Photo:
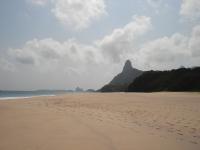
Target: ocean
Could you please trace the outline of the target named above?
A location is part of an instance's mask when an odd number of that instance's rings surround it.
[[[39,96],[53,96],[61,94],[65,94],[69,93],[69,91],[61,90],[37,90],[35,91],[0,91],[0,100],[13,99],[23,98],[27,98]]]

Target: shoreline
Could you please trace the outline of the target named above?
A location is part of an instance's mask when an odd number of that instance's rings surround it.
[[[57,95],[37,95],[35,96],[29,96],[15,97],[0,97],[0,101],[5,100],[16,100],[25,99],[29,99],[39,97],[46,97],[59,96]]]
[[[185,94],[183,93],[188,94],[200,94],[200,92],[191,92],[185,91],[177,92],[171,91],[173,92],[169,91],[163,91],[159,92],[79,92],[81,93],[75,92],[67,93],[57,94],[43,95],[39,95],[23,96],[12,96],[4,97],[0,97],[0,101],[3,100],[12,100],[29,99],[39,97],[46,97],[59,96],[70,95],[77,94],[75,95],[86,94],[106,94],[104,95],[109,94],[163,94],[161,93],[166,94],[166,93],[173,94],[181,94],[181,93]]]

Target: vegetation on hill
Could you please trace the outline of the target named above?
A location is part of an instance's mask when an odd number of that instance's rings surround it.
[[[168,91],[200,91],[200,67],[195,67],[197,68],[182,68],[174,70],[166,71],[148,71],[144,73],[140,76],[135,79],[128,87],[128,92],[149,92]]]

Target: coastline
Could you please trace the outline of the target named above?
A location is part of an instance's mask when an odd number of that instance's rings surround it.
[[[22,97],[24,96],[20,97],[0,97],[0,101],[3,100],[16,100],[25,99],[29,99],[37,97],[47,97],[58,96],[56,95],[34,95],[36,96],[33,95],[31,96],[26,96]]]

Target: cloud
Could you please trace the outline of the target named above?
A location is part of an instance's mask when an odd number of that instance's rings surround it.
[[[151,41],[147,43],[141,48],[139,53],[140,57],[143,62],[141,63],[146,67],[144,68],[158,69],[162,69],[160,70],[166,69],[170,69],[179,67],[182,65],[186,65],[187,67],[190,63],[189,61],[191,58],[191,53],[188,48],[188,37],[185,36],[178,33],[174,34],[170,37],[164,37]]]
[[[114,62],[119,62],[123,59],[123,55],[133,53],[136,51],[137,40],[151,28],[151,19],[147,17],[143,16],[135,16],[132,21],[123,27],[122,28],[114,29],[112,33],[102,38],[101,40],[95,41],[91,44],[84,44],[79,42],[75,39],[69,39],[63,42],[58,41],[51,38],[41,39],[35,39],[28,41],[20,48],[13,49],[13,48],[9,49],[5,57],[8,63],[13,64],[16,68],[25,67],[30,67],[30,65],[36,68],[40,68],[40,70],[51,70],[57,67],[62,67],[77,68],[78,65],[79,70],[82,70],[83,66],[106,63],[107,64]]]
[[[69,88],[73,88],[77,86],[88,87],[88,88],[95,87],[95,88],[100,87],[110,79],[109,77],[112,76],[112,68],[105,68],[108,66],[108,62],[105,62],[100,52],[96,47],[92,45],[88,45],[81,43],[74,39],[69,39],[63,42],[58,41],[51,38],[45,39],[34,39],[26,42],[21,48],[14,49],[9,49],[6,54],[0,58],[0,72],[7,74],[12,71],[15,76],[14,78],[23,82],[24,84],[20,84],[19,87],[13,87],[16,88],[27,86],[27,84],[34,85],[38,88],[43,88],[45,84],[47,87],[62,88],[68,87]],[[13,84],[11,81],[7,81],[8,86]],[[103,72],[107,72],[105,74],[101,74],[98,72]],[[37,82],[41,79],[41,83]],[[98,77],[98,81],[96,80]]]
[[[98,57],[98,53],[94,47],[92,46],[81,44],[74,39],[70,39],[66,41],[62,42],[57,41],[51,38],[46,38],[48,39],[41,39],[43,40],[35,39],[34,39],[25,43],[25,44],[22,48],[18,49],[9,49],[7,56],[9,60],[14,62],[15,63],[25,65],[30,65],[39,66],[51,63],[59,63],[71,65],[74,62],[86,63],[90,61],[95,62],[99,61]]]
[[[200,18],[200,1],[198,0],[182,0],[181,8],[180,13],[181,15],[188,19],[192,20],[196,20]]]
[[[149,17],[143,16],[134,16],[133,19],[134,20],[123,27],[122,28],[114,29],[111,34],[104,37],[103,39],[96,41],[96,45],[102,50],[103,55],[105,55],[105,57],[109,57],[111,59],[115,62],[119,62],[125,53],[135,53],[136,49],[137,42],[146,32],[150,30],[152,26],[151,24],[151,20]]]
[[[9,49],[6,56],[4,56],[4,60],[1,60],[1,64],[7,68],[13,68],[14,65],[17,68],[21,66],[29,66],[31,65],[36,68],[41,68],[41,70],[52,70],[58,68],[69,68],[67,72],[72,69],[74,73],[81,70],[80,74],[87,71],[92,68],[96,70],[94,66],[102,64],[108,64],[112,65],[121,63],[127,59],[131,59],[134,60],[134,65],[140,68],[147,69],[167,69],[176,68],[180,66],[189,66],[200,65],[200,49],[199,51],[200,43],[200,25],[195,26],[192,30],[191,35],[187,36],[177,33],[170,36],[161,37],[144,43],[141,40],[148,31],[152,28],[151,19],[145,16],[137,16],[130,22],[121,28],[114,29],[112,33],[90,44],[85,44],[81,43],[75,39],[69,39],[63,42],[58,41],[51,38],[41,39],[34,39],[25,43],[22,48],[13,49]]]
[[[102,15],[106,14],[106,9],[105,11],[106,6],[104,0],[54,0],[53,2],[55,6],[52,10],[53,13],[58,20],[64,25],[68,27],[74,28],[74,29],[78,30],[86,28],[91,25],[92,21],[99,19]]]
[[[88,28],[92,23],[100,18],[104,15],[107,14],[105,0],[25,0],[29,3],[38,6],[44,6],[49,3],[50,3],[51,8],[50,8],[52,13],[61,24],[65,26],[64,27],[76,30],[80,30]]]
[[[200,57],[200,25],[198,25],[193,28],[193,29],[191,38],[189,42],[189,47],[191,51],[193,56],[196,57]]]
[[[192,66],[199,66],[200,64],[200,48],[199,50],[200,44],[200,25],[196,25],[198,26],[193,27],[192,32],[190,36],[185,36],[179,33],[176,33],[169,37],[163,37],[150,41],[142,46],[142,47],[137,54],[137,59],[138,57],[140,58],[138,62],[140,66],[146,69],[150,68],[153,69],[160,69],[158,70],[177,68],[181,66],[191,67]]]

